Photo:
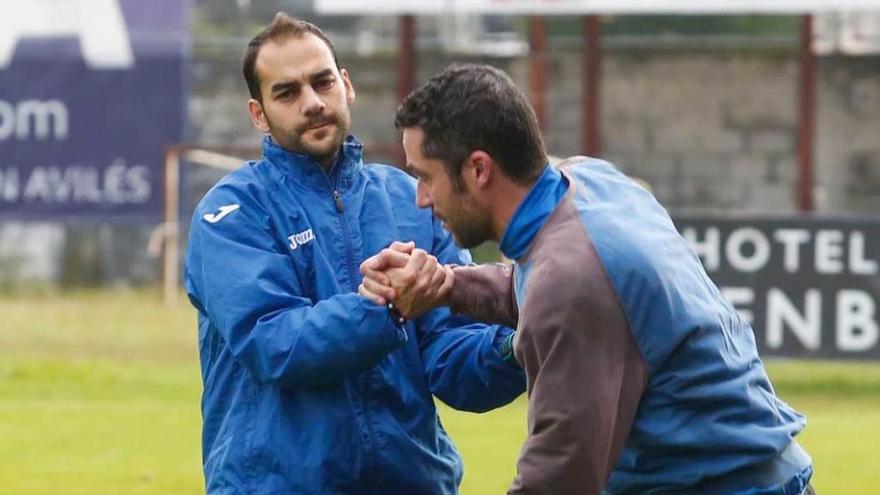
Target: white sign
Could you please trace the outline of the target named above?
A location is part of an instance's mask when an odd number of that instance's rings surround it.
[[[134,58],[125,23],[117,0],[0,0],[0,68],[4,68],[10,63],[19,39],[70,37],[78,38],[85,62],[90,68],[107,69],[125,69],[133,66]]]
[[[816,38],[814,42],[814,46],[817,53],[824,54],[840,53],[844,54],[859,55],[880,53],[880,13],[866,14],[862,12],[837,12],[818,16],[816,24]]]
[[[315,10],[321,14],[345,14],[374,15],[403,14],[608,14],[665,13],[685,14],[760,13],[807,13],[852,10],[880,10],[880,0],[445,0],[430,2],[414,2],[410,0],[384,0],[380,2],[373,0],[315,0]]]

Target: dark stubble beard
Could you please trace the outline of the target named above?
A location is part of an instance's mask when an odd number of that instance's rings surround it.
[[[302,125],[291,131],[283,131],[279,133],[284,141],[277,144],[290,151],[306,155],[323,164],[331,160],[337,153],[348,133],[350,126],[350,114],[347,109],[338,116],[321,116],[311,119]],[[328,145],[311,145],[302,138],[307,129],[322,124],[331,124],[333,136]],[[268,115],[266,115],[271,130],[276,129]]]
[[[478,207],[466,192],[456,194],[452,201],[456,205],[451,207],[444,214],[446,228],[452,232],[456,244],[465,249],[470,249],[478,246],[491,238],[492,233],[491,220],[484,210]]]

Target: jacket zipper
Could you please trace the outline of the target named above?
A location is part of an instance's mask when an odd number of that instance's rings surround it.
[[[337,176],[336,181],[336,185],[333,189],[332,195],[340,221],[342,227],[346,249],[346,254],[349,276],[349,284],[352,290],[357,291],[356,276],[357,271],[355,268],[353,248],[352,249],[347,222],[344,215],[344,205],[341,199],[341,195],[338,188],[339,177]]]
[[[352,289],[356,291],[356,271],[354,268],[354,254],[351,244],[348,226],[344,214],[345,210],[339,190],[339,178],[342,171],[339,171],[332,188],[332,196],[343,233],[349,274],[349,283]],[[362,375],[359,380],[360,389],[364,415],[364,420],[367,430],[367,436],[369,440],[370,450],[375,449],[376,445],[375,433],[372,426],[369,413],[368,394],[368,376]],[[374,457],[369,451],[365,454],[370,457]],[[330,179],[328,174],[327,178],[329,185]]]
[[[344,211],[344,205],[341,200],[340,194],[337,189],[333,191],[333,196],[336,206],[337,212],[339,213],[343,213]]]

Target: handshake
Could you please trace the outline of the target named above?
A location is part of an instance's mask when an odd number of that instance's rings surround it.
[[[454,283],[454,274],[451,267],[440,264],[436,258],[425,251],[415,247],[413,242],[394,242],[390,246],[361,264],[360,270],[364,278],[358,289],[359,294],[382,306],[391,301],[404,318],[411,319],[437,307],[447,305]]]

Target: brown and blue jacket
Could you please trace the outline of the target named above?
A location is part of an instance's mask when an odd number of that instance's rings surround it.
[[[502,251],[515,264],[456,267],[451,310],[483,320],[517,327],[513,350],[528,379],[528,435],[509,494],[597,495],[602,494],[801,494],[812,475],[811,458],[792,440],[804,427],[805,419],[775,395],[759,357],[751,325],[737,314],[706,274],[697,256],[677,231],[666,211],[648,191],[602,160],[578,157],[564,161],[559,170],[548,166],[514,213],[499,244]]]

